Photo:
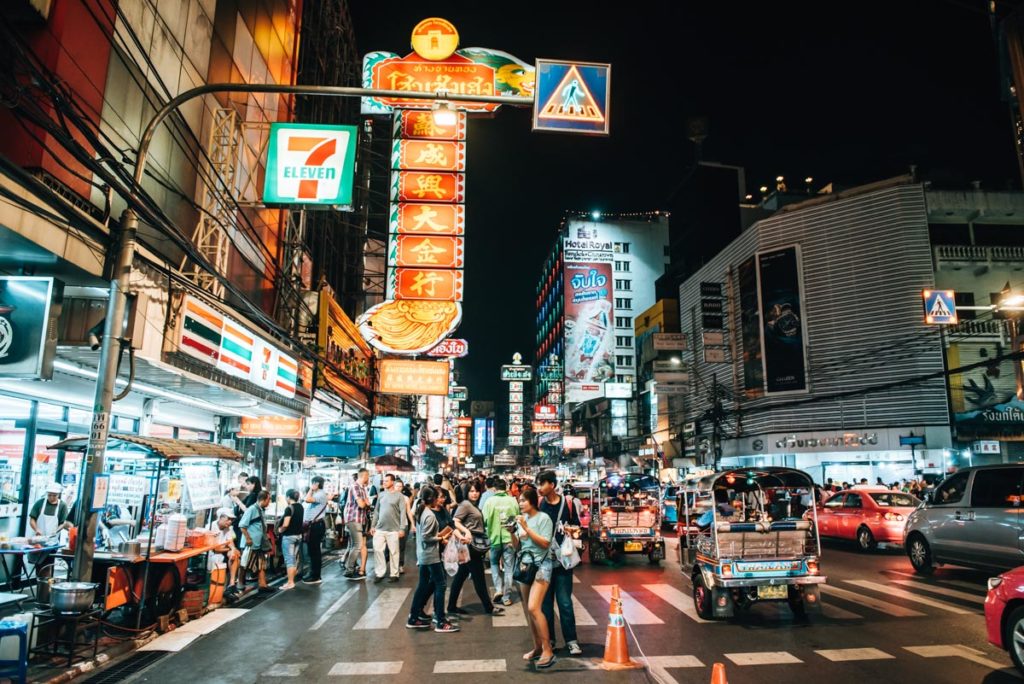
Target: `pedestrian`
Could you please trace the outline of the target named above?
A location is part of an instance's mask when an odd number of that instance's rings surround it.
[[[256,504],[259,495],[262,490],[261,482],[259,478],[255,476],[250,476],[246,478],[246,484],[245,486],[247,494],[243,501],[243,503],[246,509]]]
[[[241,491],[248,491],[247,482],[250,475],[245,471],[241,471],[238,475],[236,479],[237,483],[237,488]]]
[[[391,474],[386,474],[383,480],[383,491],[378,495],[376,506],[373,511],[370,533],[374,544],[375,577],[374,583],[384,581],[386,574],[390,582],[399,582],[400,555],[399,542],[400,538],[405,536],[406,512],[404,497],[401,492],[395,488],[395,477]],[[390,570],[388,573],[388,563],[385,559],[385,549],[390,556]]]
[[[396,477],[394,486],[396,491],[399,491],[402,495],[403,500],[402,505],[406,512],[405,523],[399,541],[399,575],[404,574],[405,570],[405,562],[407,542],[410,535],[411,521],[412,517],[410,508],[410,501],[411,491],[408,485],[404,484],[400,478]]]
[[[494,483],[496,478],[493,476],[488,476],[485,481],[485,485],[486,489],[481,496],[478,505],[481,511],[482,511],[488,499],[493,496],[496,490]]]
[[[521,512],[516,499],[510,496],[506,490],[507,485],[504,479],[495,477],[495,494],[489,498],[482,510],[485,526],[490,544],[490,554],[491,572],[495,593],[493,599],[495,603],[500,601],[506,606],[512,605],[513,572],[514,568],[515,551],[512,545],[512,532],[508,526],[508,522],[513,520]]]
[[[572,599],[573,581],[573,569],[566,569],[558,562],[554,562],[552,566],[551,582],[543,601],[542,607],[553,648],[556,634],[554,623],[554,605],[557,601],[559,618],[562,634],[569,654],[575,656],[583,654],[578,641],[577,630]],[[540,510],[551,518],[553,524],[555,550],[559,547],[568,533],[566,527],[580,528],[580,521],[577,507],[568,495],[559,495],[557,488],[557,478],[554,471],[546,470],[538,475],[536,481],[540,498]]]
[[[467,499],[460,503],[454,515],[454,520],[457,531],[469,548],[469,561],[460,565],[453,581],[448,600],[448,614],[463,615],[467,613],[456,605],[466,578],[472,576],[474,587],[486,614],[493,615],[502,615],[504,611],[503,607],[493,605],[485,580],[484,557],[489,552],[490,544],[486,533],[482,514],[478,506],[484,488],[481,484],[474,482],[472,487],[467,491]]]
[[[308,554],[309,570],[303,582],[307,584],[321,584],[322,560],[322,543],[326,533],[326,524],[325,519],[328,507],[328,498],[324,489],[325,481],[322,476],[314,476],[304,499],[306,504],[304,515],[303,532],[306,539]]]
[[[299,503],[300,493],[295,489],[289,489],[286,493],[287,504],[280,526],[280,534],[287,577],[287,582],[280,588],[287,590],[294,588],[298,565],[299,550],[302,542],[304,510],[302,504]]]
[[[262,489],[257,495],[254,504],[247,509],[239,525],[242,535],[242,554],[237,583],[239,592],[244,591],[247,573],[251,572],[256,574],[260,593],[269,593],[273,591],[267,584],[266,577],[266,553],[270,548],[270,544],[266,534],[265,509],[270,505],[270,493]]]
[[[365,536],[363,531],[370,511],[370,502],[366,486],[369,480],[369,474],[366,468],[362,468],[354,475],[355,479],[350,488],[346,503],[344,519],[350,539],[349,549],[346,556],[344,566],[344,577],[350,581],[365,580],[368,550]],[[359,565],[356,569],[357,552]]]
[[[539,510],[539,497],[536,489],[530,488],[523,491],[518,501],[522,513],[515,518],[518,528],[513,543],[518,548],[515,562],[517,569],[516,576],[523,602],[523,607],[533,640],[534,648],[522,656],[525,661],[535,661],[538,669],[548,668],[555,663],[555,657],[550,641],[550,635],[543,609],[543,602],[551,580],[553,562],[549,548],[554,530],[551,518]]]
[[[212,549],[208,569],[213,569],[223,562],[227,570],[226,587],[224,595],[227,600],[233,600],[236,595],[237,589],[235,585],[239,567],[240,553],[235,544],[235,534],[234,530],[235,518],[234,509],[227,507],[220,507],[217,512],[217,516],[210,528],[217,533],[216,541],[217,545]]]
[[[459,627],[446,619],[444,597],[446,582],[446,575],[441,559],[440,542],[451,534],[451,528],[446,532],[440,528],[436,514],[440,506],[436,491],[433,487],[422,487],[414,513],[414,518],[417,531],[417,562],[419,569],[419,577],[406,627],[410,629],[425,629],[431,626],[430,620],[422,613],[429,596],[433,594],[433,622],[434,632],[447,633],[459,632]]]

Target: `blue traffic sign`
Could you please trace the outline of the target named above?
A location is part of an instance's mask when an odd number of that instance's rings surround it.
[[[551,131],[601,135],[608,135],[610,130],[610,64],[541,60],[536,62],[536,84],[533,123],[533,130]]]
[[[923,290],[923,296],[925,319],[925,324],[956,324],[958,320],[955,301],[955,292],[950,290]]]

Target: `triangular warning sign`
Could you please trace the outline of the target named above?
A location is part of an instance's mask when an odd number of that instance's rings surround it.
[[[605,121],[605,116],[601,111],[574,64],[572,65],[557,87],[553,92],[538,115],[538,119],[554,119],[581,122],[582,121],[600,123]]]
[[[945,318],[952,316],[952,313],[947,306],[943,297],[937,294],[930,310],[929,311],[929,316]]]

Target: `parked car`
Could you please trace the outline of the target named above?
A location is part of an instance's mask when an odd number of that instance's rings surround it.
[[[989,589],[985,602],[985,615],[988,641],[998,647],[1008,651],[1016,667],[1024,674],[1024,566],[988,580]]]
[[[909,516],[905,530],[904,544],[912,566],[918,574],[930,575],[937,564],[948,563],[988,570],[1006,571],[1024,564],[1024,549],[1022,545],[1021,488],[1024,477],[1024,463],[972,467],[947,476],[926,499],[924,504]]]
[[[817,513],[820,536],[832,538],[856,541],[861,551],[868,551],[875,549],[879,543],[902,544],[906,520],[922,501],[909,494],[880,487],[845,490],[838,492],[819,505]]]

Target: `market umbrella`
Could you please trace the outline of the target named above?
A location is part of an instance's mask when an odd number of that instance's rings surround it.
[[[405,472],[411,472],[415,470],[414,466],[409,461],[394,455],[386,455],[374,459],[375,466],[392,469]]]

